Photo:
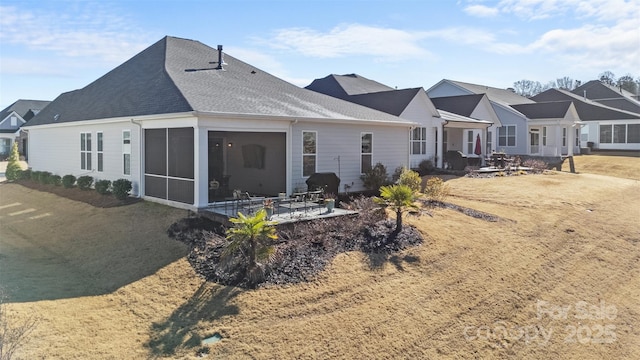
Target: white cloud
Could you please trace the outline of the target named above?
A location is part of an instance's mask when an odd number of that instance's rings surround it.
[[[394,61],[407,58],[431,57],[431,53],[420,45],[419,41],[425,37],[427,33],[413,32],[396,29],[376,27],[356,24],[338,26],[325,33],[306,28],[293,28],[277,30],[272,38],[265,41],[272,47],[276,49],[294,51],[307,56],[323,58],[333,58],[356,55],[365,55],[372,56],[379,60]]]
[[[607,21],[633,17],[638,18],[640,10],[640,3],[636,0],[591,0],[587,1],[581,0],[501,0],[494,9],[504,14],[512,14],[526,20],[535,20],[566,16],[569,15],[581,18],[589,18],[602,21]],[[472,5],[467,8],[477,6]]]
[[[30,50],[37,51],[51,52],[60,57],[69,58],[90,58],[94,63],[111,64],[120,63],[149,45],[148,36],[137,29],[131,27],[127,19],[102,6],[98,3],[80,2],[78,6],[65,8],[64,12],[54,9],[38,9],[34,10],[12,6],[0,6],[0,41],[18,47],[25,47]]]
[[[468,14],[472,16],[483,17],[493,17],[499,14],[499,9],[482,5],[471,5],[464,8],[464,11]]]

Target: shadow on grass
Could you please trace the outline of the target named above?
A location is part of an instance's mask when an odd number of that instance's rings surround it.
[[[242,292],[242,289],[228,286],[222,286],[210,283],[203,283],[190,299],[176,310],[164,322],[153,323],[150,329],[150,340],[146,345],[154,356],[167,356],[174,355],[178,349],[193,349],[201,346],[203,333],[198,333],[198,325],[201,320],[212,321],[224,317],[238,314],[240,309],[235,305],[229,305],[230,300]]]
[[[383,268],[386,263],[389,263],[395,266],[398,271],[405,271],[405,264],[411,264],[418,263],[421,259],[417,256],[413,255],[405,255],[403,256],[395,254],[381,253],[367,253],[367,257],[369,268],[372,270],[377,270]]]

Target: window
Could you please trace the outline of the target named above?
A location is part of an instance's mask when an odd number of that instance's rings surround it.
[[[600,125],[600,143],[612,143],[612,125]]]
[[[131,175],[131,166],[130,162],[131,158],[131,134],[130,130],[124,130],[123,133],[123,175]]]
[[[426,143],[426,139],[427,129],[423,127],[416,127],[411,132],[411,155],[419,155],[426,154],[426,150],[427,146]]]
[[[361,133],[361,173],[364,173],[372,169],[372,139],[373,133]]]
[[[467,154],[473,154],[474,152],[474,144],[473,131],[469,130],[468,132],[467,130]]]
[[[11,126],[17,126],[17,117],[15,116],[11,116]]]
[[[579,147],[580,145],[580,129],[578,128],[576,129],[575,130],[575,147]]]
[[[103,156],[104,156],[103,151],[103,133],[101,132],[97,132],[97,171],[99,172],[103,172],[103,165],[104,161]]]
[[[516,125],[506,125],[498,128],[498,146],[516,146]]]
[[[563,127],[562,130],[562,145],[563,147],[567,146],[567,128]]]
[[[493,148],[492,143],[492,133],[493,132],[489,131],[487,133],[487,138],[486,153],[489,154],[491,153]]]
[[[80,148],[81,160],[81,170],[92,170],[91,157],[91,133],[89,132],[80,134],[81,144]]]
[[[443,133],[443,154],[447,154],[446,153],[448,150],[448,134],[447,130],[444,130]]]
[[[542,127],[542,145],[545,146],[547,145],[547,127]]]
[[[627,139],[627,143],[640,143],[640,124],[628,124]]]
[[[303,156],[303,177],[307,177],[318,171],[316,171],[317,155],[317,132],[313,131],[303,131],[303,150],[302,148]]]
[[[615,124],[617,125],[613,125],[613,142],[616,143],[626,143],[626,124]]]

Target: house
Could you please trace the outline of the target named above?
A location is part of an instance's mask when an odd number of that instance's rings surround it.
[[[558,89],[550,89],[530,98],[539,102],[564,102],[569,101],[574,104],[579,117],[585,124],[581,129],[580,146],[584,148],[591,144],[591,148],[606,150],[640,150],[640,113],[636,113],[617,109],[589,99],[566,90]]]
[[[629,92],[621,88],[605,84],[597,80],[593,80],[583,84],[572,91],[573,94],[599,103],[617,109],[636,113],[640,113],[640,103],[638,95]]]
[[[28,100],[20,99],[7,107],[0,112],[0,159],[8,157],[14,142],[18,141],[18,149],[20,154],[27,157],[27,137],[21,134],[20,128],[41,110],[50,103],[50,101],[32,100]]]
[[[500,127],[501,123],[490,102],[485,94],[474,94],[472,95],[463,95],[432,98],[433,103],[446,120],[444,136],[445,149],[445,153],[450,150],[460,151],[468,157],[474,157],[481,156],[481,160],[496,149],[496,129]],[[480,138],[482,153],[479,155],[476,154],[476,140]],[[461,116],[465,121],[458,121]]]
[[[320,79],[316,79],[305,88],[387,113],[420,124],[409,131],[408,138],[410,145],[410,167],[417,168],[422,161],[429,160],[439,167],[443,167],[444,159],[448,147],[447,142],[447,133],[459,131],[462,138],[462,128],[486,129],[492,122],[488,120],[478,120],[490,118],[497,120],[495,116],[491,116],[479,109],[475,115],[479,115],[478,119],[446,111],[439,111],[436,107],[423,88],[395,89],[356,74],[337,75],[333,74]],[[492,113],[493,109],[487,108]]]
[[[197,41],[172,37],[165,37],[82,89],[62,94],[29,122],[31,165],[35,170],[49,171],[58,174],[90,175],[95,178],[112,180],[126,178],[132,180],[134,194],[143,198],[186,208],[204,208],[217,196],[208,190],[214,180],[227,186],[254,194],[273,195],[306,187],[305,180],[314,173],[334,172],[354,191],[363,189],[360,175],[378,161],[389,168],[408,165],[409,146],[406,140],[408,130],[417,124],[386,113],[297,87],[223,52],[221,46],[215,49]]]
[[[575,144],[575,140],[579,135],[580,119],[567,107],[564,114],[561,109],[552,106],[548,111],[542,110],[546,105],[524,106],[519,105],[536,104],[536,102],[525,97],[516,94],[508,89],[502,89],[481,85],[443,79],[426,91],[432,99],[441,97],[485,94],[489,100],[500,122],[500,126],[495,127],[495,136],[492,131],[492,136],[495,140],[495,150],[513,155],[534,156],[553,156],[572,155],[579,151],[579,146],[562,146],[563,140],[556,141],[556,134],[565,134],[568,144]],[[541,135],[537,135],[541,132],[553,134],[553,142],[549,141],[544,147],[540,145]],[[531,118],[518,109],[527,110],[529,115],[535,118]],[[544,137],[545,141],[551,138]],[[543,116],[552,116],[548,118]]]

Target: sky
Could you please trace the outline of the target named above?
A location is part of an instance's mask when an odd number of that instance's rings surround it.
[[[545,83],[566,76],[584,82],[595,79],[604,71],[611,71],[618,77],[628,74],[640,77],[640,0],[300,0],[119,0],[0,0],[0,110],[18,99],[54,100],[61,93],[82,88],[167,35],[196,40],[212,47],[223,45],[226,53],[303,88],[315,79],[332,74],[357,74],[399,89],[421,87],[428,89],[443,78],[503,88],[512,87],[515,81],[526,79]]]

